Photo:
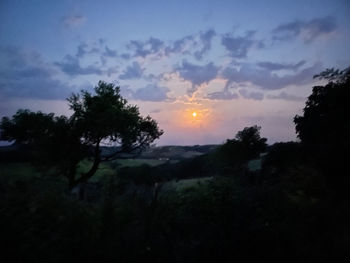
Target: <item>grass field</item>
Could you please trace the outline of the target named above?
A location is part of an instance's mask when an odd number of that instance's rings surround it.
[[[20,178],[29,178],[42,176],[39,170],[34,167],[29,163],[0,163],[0,176],[9,176],[17,179]]]
[[[167,162],[166,160],[150,159],[122,159],[114,162],[113,164],[117,164],[118,168],[127,167],[133,167],[140,166],[145,164],[153,167],[156,166],[163,164]]]
[[[29,163],[22,162],[20,163],[0,163],[0,176],[5,176],[9,178],[13,178],[14,180],[39,177],[44,176],[51,176],[55,174],[55,170],[48,170],[42,171]],[[94,182],[101,180],[102,176],[114,174],[115,170],[107,163],[102,163],[94,176],[89,181]],[[91,166],[93,162],[86,160],[79,163],[78,169],[78,173],[87,172]]]
[[[103,176],[111,175],[116,173],[116,169],[124,167],[135,167],[140,166],[146,164],[153,167],[163,164],[167,161],[166,160],[150,159],[121,159],[123,160],[118,160],[112,163],[101,163],[96,173],[90,180],[90,182],[95,182],[100,181]],[[6,175],[17,179],[22,178],[28,178],[39,177],[45,175],[53,175],[54,171],[45,170],[45,172],[41,171],[29,163],[0,163],[0,175]],[[88,160],[84,160],[79,163],[77,172],[82,173],[86,172],[91,168],[92,162]]]
[[[89,181],[91,182],[95,182],[100,181],[103,176],[106,176],[111,175],[116,173],[115,169],[112,168],[110,164],[111,163],[101,163],[97,171],[94,175]],[[92,165],[92,162],[87,160],[84,160],[80,162],[78,168],[78,173],[83,173],[88,171]]]
[[[171,190],[181,191],[189,188],[193,188],[201,185],[207,183],[212,180],[212,177],[204,177],[202,178],[198,178],[186,179],[175,181],[175,180],[165,183],[163,187],[164,190],[173,189]]]

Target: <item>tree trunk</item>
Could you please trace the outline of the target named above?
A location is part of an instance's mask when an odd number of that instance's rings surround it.
[[[82,174],[79,179],[74,180],[74,186],[79,186],[79,195],[78,195],[80,200],[84,200],[85,199],[86,191],[86,187],[85,187],[88,180],[95,174],[98,169],[99,165],[101,161],[100,156],[100,148],[99,141],[96,145],[93,164],[88,172]]]

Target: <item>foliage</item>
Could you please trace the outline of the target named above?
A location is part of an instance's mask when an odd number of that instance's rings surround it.
[[[59,168],[59,173],[67,177],[70,189],[79,184],[83,184],[95,174],[101,162],[118,159],[121,153],[141,151],[162,135],[163,131],[159,129],[157,123],[150,116],[141,117],[137,106],[127,104],[126,100],[121,96],[119,87],[100,81],[94,90],[95,94],[85,91],[80,94],[73,94],[68,100],[70,108],[74,111],[70,118],[63,116],[55,117],[53,113],[47,114],[40,112],[35,113],[28,110],[19,110],[11,119],[4,117],[0,125],[1,140],[14,141],[31,145],[41,162],[52,164]],[[77,176],[77,165],[86,157],[92,158],[92,164],[89,170]],[[100,147],[102,143],[117,145],[115,152],[102,156]]]
[[[96,146],[105,140],[116,143],[121,146],[123,151],[130,151],[149,146],[155,139],[159,138],[162,132],[158,130],[157,124],[150,116],[144,117],[140,116],[138,107],[134,105],[128,105],[126,100],[120,94],[120,88],[113,85],[100,81],[95,89],[95,95],[83,90],[80,95],[75,93],[68,99],[70,107],[74,112],[71,118],[81,133],[82,138],[86,144]],[[112,154],[105,159],[111,159],[117,154]]]
[[[32,112],[28,110],[19,110],[11,119],[4,116],[0,124],[0,140],[14,141],[18,144],[24,144],[30,150],[32,157],[32,161],[46,167],[55,167],[58,171],[58,173],[67,176],[72,168],[76,166],[80,161],[87,156],[87,147],[83,144],[81,144],[80,139],[70,120],[64,116],[54,116],[53,113],[47,114],[40,112]]]
[[[336,70],[327,70],[316,76],[329,81],[326,85],[313,87],[312,93],[308,98],[302,116],[295,116],[294,121],[296,125],[296,132],[303,143],[307,145],[314,145],[316,144],[324,146],[329,145],[335,145],[339,146],[347,141],[350,129],[350,124],[347,120],[350,112],[347,103],[350,93],[349,84],[350,86],[350,68],[342,71]]]
[[[228,139],[225,144],[221,146],[220,150],[223,155],[223,158],[227,159],[230,163],[237,166],[241,165],[251,159],[258,158],[259,154],[265,151],[267,144],[266,145],[267,138],[260,138],[260,131],[261,127],[255,126],[250,127],[246,127],[241,131],[237,132],[235,139]]]
[[[348,105],[348,100],[350,96],[350,68],[341,71],[332,69],[329,69],[316,76],[314,76],[328,81],[326,85],[313,87],[312,93],[308,98],[302,116],[295,116],[294,120],[296,127],[296,131],[309,156],[313,158],[314,162],[319,166],[327,176],[328,182],[334,189],[336,194],[343,198],[348,196],[347,192],[350,185],[350,178],[345,171],[348,170],[347,164],[348,160],[347,154],[350,148],[349,133],[350,135],[350,124],[349,120],[350,112]]]

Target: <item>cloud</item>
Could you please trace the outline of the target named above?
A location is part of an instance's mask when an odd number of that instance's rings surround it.
[[[107,62],[107,58],[114,58],[118,57],[118,54],[116,50],[111,49],[106,45],[105,44],[105,40],[101,39],[99,39],[99,40],[91,45],[89,45],[86,43],[82,43],[77,47],[77,51],[76,56],[75,54],[76,59],[81,59],[89,55],[94,55],[92,54],[100,55],[101,64],[106,66]],[[71,57],[73,57],[72,54]]]
[[[173,99],[170,99],[167,95],[167,94],[170,90],[170,89],[166,87],[162,87],[154,84],[150,84],[145,87],[137,90],[132,94],[132,98],[136,100],[149,101],[157,102],[164,101],[170,101]]]
[[[126,70],[118,77],[123,80],[130,79],[138,79],[142,77],[144,69],[142,68],[141,67],[137,61],[133,62],[131,66],[128,66]]]
[[[152,54],[156,54],[161,51],[162,47],[164,46],[164,42],[159,39],[151,37],[146,41],[142,42],[144,41],[131,40],[127,47],[129,50],[133,50],[134,52],[133,56],[136,57],[141,57],[145,58],[147,56]]]
[[[175,41],[174,42],[174,43],[165,47],[164,50],[165,55],[168,56],[175,53],[178,54],[190,54],[189,50],[190,50],[191,43],[194,39],[194,37],[193,35],[189,35]]]
[[[115,50],[111,50],[113,49],[108,48],[108,46],[105,46],[105,50],[102,55],[108,57],[117,57],[117,51]]]
[[[85,43],[80,44],[77,48],[78,49],[77,52],[76,56],[80,58],[81,58],[88,54],[99,53],[100,50],[98,48],[94,47],[89,49],[89,46]]]
[[[168,92],[170,92],[170,89],[166,87],[159,86],[155,84],[150,84],[142,88],[140,88],[135,91],[131,89],[129,85],[125,85],[121,87],[121,93],[123,97],[129,100],[154,101],[153,102],[169,101],[173,101],[173,99],[168,97]],[[159,111],[156,112],[160,112],[160,109]]]
[[[70,55],[66,55],[63,60],[62,62],[55,62],[54,64],[58,66],[63,72],[71,76],[82,75],[88,75],[92,74],[101,75],[103,74],[103,71],[99,68],[95,66],[91,65],[90,65],[86,67],[81,67],[80,64],[78,57],[75,57]]]
[[[229,67],[224,69],[222,73],[222,77],[228,80],[226,86],[229,86],[233,83],[242,83],[249,82],[262,88],[266,90],[276,90],[281,89],[289,85],[300,85],[310,83],[313,81],[313,76],[318,73],[322,71],[321,63],[315,63],[315,64],[300,71],[300,72],[292,74],[288,74],[281,76],[275,74],[269,70],[257,68],[249,64],[243,64],[240,69]]]
[[[152,74],[149,74],[145,76],[144,75],[144,79],[148,81],[153,82],[159,81],[163,79],[164,73],[162,73],[157,75],[150,73]]]
[[[185,80],[190,81],[192,84],[192,89],[188,90],[190,94],[194,92],[198,87],[199,86],[205,83],[207,83],[214,79],[215,79],[220,68],[216,66],[211,62],[207,64],[202,66],[193,64],[190,63],[185,60],[183,60],[182,65],[179,67],[174,68],[179,72],[180,77],[181,77]]]
[[[254,40],[253,37],[255,35],[255,31],[248,31],[244,37],[239,36],[235,37],[230,34],[226,34],[222,36],[221,42],[222,44],[226,49],[229,53],[230,56],[234,58],[246,58],[249,50],[254,47],[263,47],[263,42],[261,41]]]
[[[85,23],[86,19],[84,16],[80,15],[71,15],[63,18],[63,23],[66,27],[70,27],[70,28],[74,27],[78,27],[83,25]]]
[[[130,59],[131,55],[127,53],[124,53],[120,55],[120,57],[126,60]]]
[[[211,29],[205,32],[201,32],[199,36],[200,40],[202,44],[202,48],[198,51],[195,52],[194,55],[196,59],[200,60],[203,58],[204,54],[208,52],[211,48],[211,43],[213,38],[216,34],[215,30]]]
[[[174,54],[189,55],[193,55],[197,60],[201,60],[203,57],[211,48],[212,39],[216,34],[215,30],[211,29],[205,31],[201,31],[197,34],[188,35],[174,41],[167,43],[157,38],[152,37],[145,41],[131,40],[126,47],[129,50],[133,52],[133,54],[124,53],[120,56],[126,59],[132,57],[140,57],[144,58],[150,55],[155,55],[159,58],[164,56],[168,57]]]
[[[105,41],[103,39],[99,39],[99,40],[90,45],[83,43],[78,45],[76,54],[74,55],[67,54],[62,61],[56,62],[54,63],[61,71],[70,76],[87,75],[105,75],[110,76],[110,75],[118,72],[119,67],[114,64],[108,67],[108,57],[117,57],[117,52],[109,48],[105,45]],[[83,66],[81,65],[81,61],[88,61],[92,59],[96,59],[99,55],[100,62],[94,62],[94,64]],[[85,59],[87,56],[87,60]]]
[[[301,61],[295,64],[287,64],[268,62],[261,62],[257,63],[258,66],[265,69],[272,71],[285,70],[291,70],[296,71],[307,62],[305,60],[301,60]]]
[[[264,97],[263,93],[259,92],[249,92],[249,91],[245,89],[241,89],[240,88],[239,93],[243,98],[248,99],[258,100],[262,100]]]
[[[212,100],[229,100],[238,99],[238,95],[235,93],[233,93],[227,89],[223,89],[225,90],[221,91],[210,93],[205,97]]]
[[[267,95],[267,98],[272,99],[277,99],[291,101],[305,101],[305,98],[303,97],[298,96],[291,94],[286,93],[286,92],[283,91],[277,95]]]
[[[75,88],[75,87],[55,78],[58,73],[51,64],[45,63],[39,53],[25,51],[16,47],[0,47],[0,97],[25,98],[54,99],[65,99]]]
[[[280,25],[272,31],[274,40],[286,41],[299,37],[306,43],[310,43],[311,42],[320,36],[329,34],[333,32],[337,29],[337,26],[335,18],[331,16],[327,16],[322,18],[317,18],[307,21],[296,20],[296,21]]]

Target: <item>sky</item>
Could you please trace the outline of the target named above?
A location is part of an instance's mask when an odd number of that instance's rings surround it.
[[[313,86],[320,84],[313,76],[328,68],[342,69],[350,66],[350,0],[286,1],[219,0],[185,1],[159,0],[96,1],[62,0],[58,1],[18,0],[0,0],[0,117],[11,116],[20,108],[66,115],[71,115],[66,98],[82,89],[92,91],[100,79],[121,87],[121,93],[130,103],[138,106],[142,115],[149,115],[157,121],[164,134],[156,143],[162,145],[219,144],[230,138],[245,127],[255,125],[261,126],[261,135],[268,138],[268,143],[297,140],[292,117],[301,113]]]

